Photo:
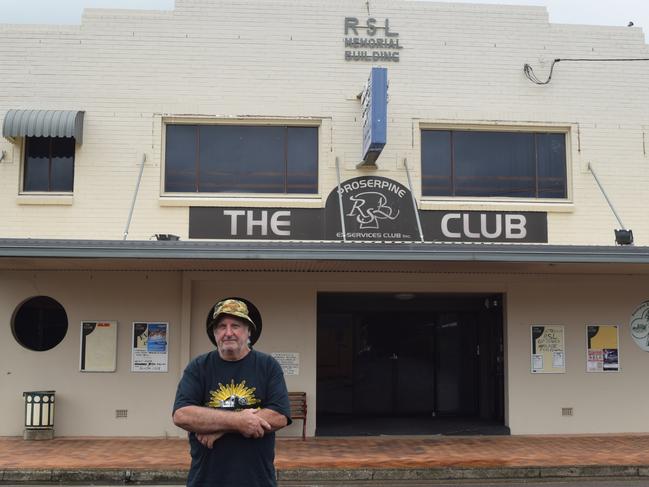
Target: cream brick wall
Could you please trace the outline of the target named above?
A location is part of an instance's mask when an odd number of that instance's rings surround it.
[[[356,169],[361,145],[360,105],[356,97],[365,83],[371,63],[344,61],[343,24],[345,16],[368,18],[366,1],[177,0],[175,10],[168,12],[104,10],[86,10],[80,26],[0,26],[0,118],[11,108],[66,109],[86,110],[84,144],[77,151],[73,199],[38,198],[33,195],[19,197],[21,148],[2,138],[0,146],[8,155],[0,165],[0,237],[91,238],[122,238],[143,152],[148,156],[128,238],[145,240],[155,233],[175,233],[187,239],[189,200],[161,199],[162,123],[167,116],[194,119],[301,119],[306,116],[320,120],[320,198],[279,201],[260,197],[246,199],[248,205],[321,206],[336,183],[335,160],[340,158],[344,180],[366,173]],[[617,223],[586,167],[592,162],[625,224],[634,230],[637,245],[649,245],[649,163],[645,147],[649,122],[649,63],[557,63],[551,84],[539,87],[524,77],[523,64],[530,63],[540,78],[545,77],[554,58],[649,57],[641,29],[550,24],[545,8],[401,1],[369,1],[370,14],[380,22],[388,17],[403,46],[398,63],[387,64],[390,83],[388,142],[375,173],[408,184],[402,162],[405,157],[414,175],[415,194],[420,197],[419,127],[423,124],[493,125],[570,128],[570,203],[554,205],[525,201],[426,200],[423,208],[514,209],[548,211],[550,244],[611,244]],[[242,204],[231,199],[200,196],[198,205]]]

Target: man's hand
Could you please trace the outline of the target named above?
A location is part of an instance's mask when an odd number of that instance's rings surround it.
[[[262,438],[266,432],[272,431],[272,426],[260,415],[256,415],[257,411],[252,409],[245,409],[237,413],[237,429],[244,437],[251,438]]]
[[[260,416],[269,423],[271,427],[271,431],[276,431],[286,426],[288,422],[286,416],[271,409],[262,408],[253,411]]]
[[[215,433],[196,433],[196,437],[199,442],[204,446],[209,449],[213,448],[214,442],[223,436],[225,432],[219,432]]]

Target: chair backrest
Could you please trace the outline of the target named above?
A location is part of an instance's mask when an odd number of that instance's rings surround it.
[[[306,396],[306,392],[289,392],[289,398],[291,413],[291,417],[294,419],[305,419],[307,413]]]

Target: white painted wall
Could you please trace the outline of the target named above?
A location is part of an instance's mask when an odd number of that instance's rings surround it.
[[[211,306],[222,297],[243,295],[257,306],[263,317],[263,333],[255,348],[265,352],[296,352],[300,354],[300,375],[287,377],[288,389],[307,391],[309,408],[308,434],[314,434],[316,409],[316,301],[318,292],[484,292],[505,293],[506,377],[506,417],[513,434],[647,432],[649,425],[642,417],[643,405],[649,404],[649,392],[642,386],[649,361],[649,355],[633,344],[627,324],[631,313],[649,294],[645,276],[506,274],[382,274],[379,280],[375,274],[231,273],[190,273],[185,277],[192,281],[190,344],[182,344],[179,337],[181,273],[109,272],[3,272],[0,277],[0,307],[3,311],[5,326],[0,328],[0,383],[1,435],[22,435],[23,390],[57,390],[56,431],[59,436],[157,436],[185,434],[171,424],[170,413],[177,382],[185,363],[180,363],[181,347],[188,347],[191,358],[212,349],[205,332],[205,318]],[[14,307],[26,297],[41,294],[51,295],[67,309],[70,326],[64,342],[48,352],[32,352],[20,347],[11,334],[9,324]],[[119,320],[117,373],[79,373],[79,323],[87,318]],[[170,355],[168,374],[130,373],[130,323],[141,320],[170,322]],[[566,339],[566,374],[534,374],[530,373],[530,326],[534,324],[564,324]],[[586,324],[620,324],[620,373],[586,373]],[[301,431],[301,420],[280,434],[296,437]],[[115,409],[129,409],[128,419],[115,419]],[[574,417],[561,417],[561,407],[574,407]]]
[[[518,284],[509,286],[507,322],[508,326],[507,368],[509,387],[509,424],[514,434],[645,432],[649,431],[649,419],[642,417],[649,400],[649,395],[642,386],[649,362],[649,353],[642,351],[632,340],[629,327],[629,319],[635,308],[647,299],[649,292],[646,276],[614,276],[575,276],[553,277],[531,276],[518,279]],[[530,328],[532,324],[565,324],[566,356],[566,374],[530,374]],[[620,325],[620,373],[586,373],[586,325],[615,324]],[[564,407],[573,407],[573,417],[563,417],[560,409]]]
[[[32,272],[13,272],[1,271],[0,276],[0,305],[2,325],[0,329],[0,411],[0,436],[22,436],[24,413],[23,391],[56,390],[55,429],[58,436],[176,436],[177,430],[171,420],[171,409],[181,368],[179,361],[180,273],[168,272]],[[17,306],[26,299],[38,295],[50,296],[62,304],[68,314],[68,331],[63,341],[53,349],[43,352],[31,351],[19,345],[12,335],[11,324],[12,315]],[[112,373],[79,373],[80,347],[80,325],[83,320],[118,320],[117,372]],[[131,373],[132,321],[163,321],[169,323],[169,373]],[[115,409],[128,409],[128,418],[115,419]]]
[[[343,180],[365,173],[356,169],[361,147],[360,105],[356,97],[366,81],[371,63],[344,61],[344,17],[353,16],[364,22],[368,15],[366,1],[178,0],[174,12],[87,10],[80,27],[0,25],[0,56],[5,67],[0,82],[0,118],[10,108],[77,109],[86,110],[84,143],[77,152],[74,195],[69,199],[20,195],[21,146],[2,139],[0,146],[8,155],[0,165],[0,235],[5,237],[122,238],[142,153],[148,154],[130,233],[130,239],[146,239],[155,233],[174,233],[187,238],[189,205],[268,205],[321,206],[336,182],[334,160],[341,159]],[[375,173],[408,184],[402,161],[406,157],[413,172],[415,196],[420,197],[419,129],[432,126],[505,126],[517,128],[564,128],[569,130],[570,199],[563,204],[501,199],[424,199],[423,209],[549,210],[549,239],[556,244],[612,244],[616,221],[586,168],[592,162],[625,224],[634,230],[637,244],[649,244],[649,223],[647,219],[649,172],[645,143],[649,112],[649,66],[645,63],[557,63],[551,84],[537,87],[522,75],[523,64],[530,63],[540,78],[546,77],[552,58],[645,57],[649,54],[640,28],[551,25],[544,7],[453,4],[422,1],[371,1],[371,15],[380,23],[387,17],[402,46],[400,62],[388,64],[390,87],[388,143]],[[306,117],[320,123],[320,195],[303,199],[243,195],[244,199],[208,196],[191,199],[161,196],[163,120],[194,120],[301,121]]]

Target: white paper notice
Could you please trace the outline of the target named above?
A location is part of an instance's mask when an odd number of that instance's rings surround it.
[[[281,367],[285,376],[292,375],[299,375],[299,368],[300,362],[299,353],[279,352],[274,352],[270,354],[277,360]]]
[[[533,362],[533,371],[543,370],[544,364],[543,357],[544,356],[540,354],[536,354],[532,356]]]
[[[553,365],[551,365],[555,368],[564,368],[565,366],[564,353],[563,351],[556,351],[554,352],[553,353]]]

